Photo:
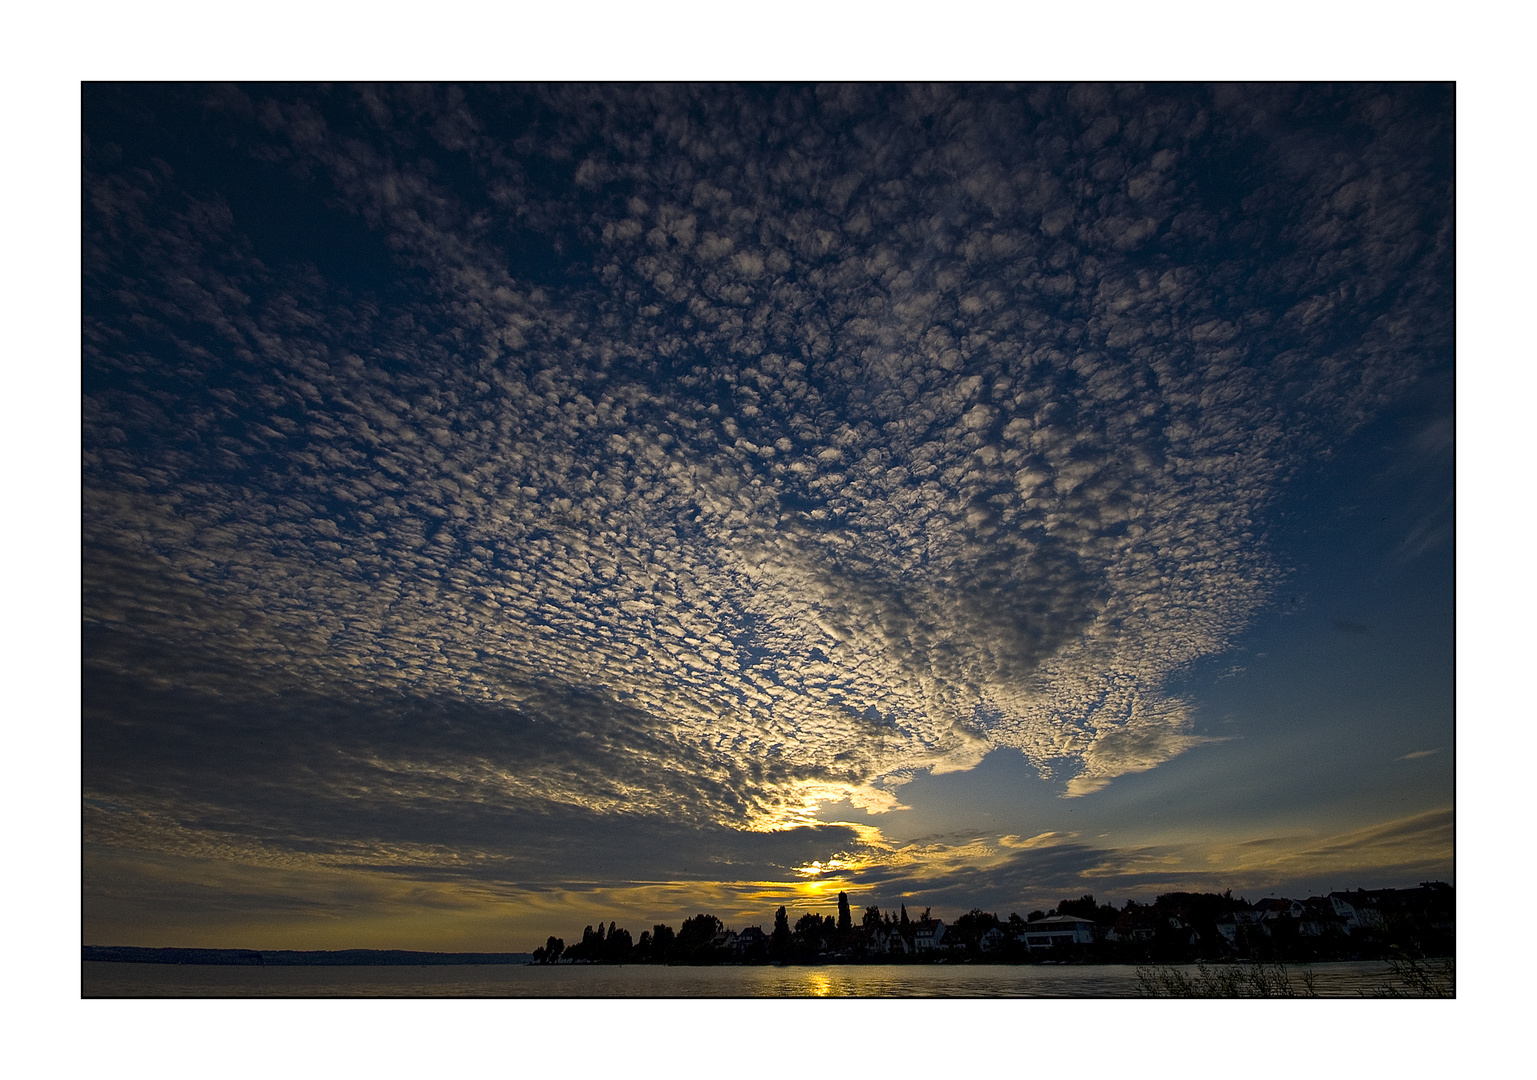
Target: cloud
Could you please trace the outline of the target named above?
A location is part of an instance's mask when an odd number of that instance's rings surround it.
[[[1297,463],[1390,400],[1450,339],[1445,109],[1399,102],[1382,114],[1367,89],[1276,88],[1277,108],[1250,112],[1186,89],[669,87],[255,88],[201,92],[93,88],[87,102],[83,523],[87,795],[125,811],[87,815],[104,839],[149,850],[353,851],[399,843],[418,866],[451,867],[464,845],[516,862],[489,835],[530,815],[664,823],[667,828],[804,836],[821,799],[882,812],[915,772],[970,769],[994,746],[1015,747],[1081,797],[1203,742],[1164,682],[1186,664],[1224,649],[1280,580],[1264,541],[1264,518]],[[244,168],[313,212],[313,228],[263,229],[272,212],[232,180]],[[160,123],[212,125],[170,161],[154,155],[136,94],[154,96]],[[1360,146],[1343,155],[1334,111],[1361,117]],[[811,860],[788,851],[754,857],[763,874]],[[377,253],[360,270],[343,259],[355,232]]]
[[[1226,889],[1253,894],[1278,890],[1297,897],[1354,885],[1353,876],[1367,873],[1375,880],[1415,881],[1450,872],[1452,851],[1452,815],[1449,807],[1332,834],[1303,830],[1286,835],[1258,836],[1242,833],[1226,838],[1203,837],[1186,842],[1128,846],[1090,842],[1074,834],[1050,833],[1031,838],[971,836],[933,837],[874,855],[847,879],[865,895],[891,906],[909,899],[932,905],[947,918],[976,906],[1005,913],[1011,905],[1052,906],[1060,898],[1094,893],[1101,902],[1119,903],[1130,895],[1144,898],[1170,891]]]

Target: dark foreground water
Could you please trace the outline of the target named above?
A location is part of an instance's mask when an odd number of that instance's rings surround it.
[[[1141,996],[1135,966],[867,966],[717,967],[595,966],[267,967],[139,964],[82,961],[82,997],[540,997],[563,998],[665,997],[976,997],[1095,998]],[[1355,997],[1385,985],[1389,972],[1384,962],[1366,961],[1312,964],[1316,992],[1325,997]],[[1299,986],[1302,968],[1292,968],[1289,975]]]

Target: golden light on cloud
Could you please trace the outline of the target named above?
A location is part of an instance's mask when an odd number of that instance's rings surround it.
[[[753,813],[742,826],[749,830],[771,832],[818,825],[839,824],[858,830],[871,830],[878,836],[878,832],[866,824],[842,822],[827,822],[818,817],[824,805],[846,802],[868,814],[880,814],[910,808],[900,803],[893,792],[871,784],[852,784],[821,781],[802,781],[795,785],[793,795],[771,811]]]
[[[1002,847],[1018,850],[1025,850],[1050,846],[1066,842],[1077,835],[1073,833],[1051,832],[1045,832],[1023,839],[1016,835],[1006,835],[999,838],[998,842]]]

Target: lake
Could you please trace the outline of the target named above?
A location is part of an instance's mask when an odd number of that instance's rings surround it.
[[[1056,966],[932,965],[871,966],[849,965],[736,967],[453,965],[438,966],[256,967],[212,965],[168,965],[82,961],[82,998],[223,998],[234,997],[673,998],[836,997],[1111,998],[1140,996],[1136,968],[1129,965]],[[1389,967],[1378,960],[1312,964],[1317,992],[1326,997],[1355,997],[1385,984]],[[1291,968],[1293,982],[1300,982],[1302,968]],[[1179,968],[1194,975],[1194,966]]]

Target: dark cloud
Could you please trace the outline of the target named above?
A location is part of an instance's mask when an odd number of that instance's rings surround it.
[[[727,862],[764,878],[856,841],[855,833],[836,825],[747,834],[718,823],[747,815],[747,801],[765,788],[824,776],[776,759],[739,760],[710,753],[658,728],[653,719],[593,692],[558,686],[507,686],[519,703],[497,707],[364,690],[349,698],[328,698],[302,690],[220,693],[195,689],[195,672],[181,677],[173,663],[140,653],[135,666],[160,676],[154,681],[88,668],[83,703],[87,841],[193,856],[237,855],[256,862],[317,861],[327,866],[529,883],[566,877],[699,877]],[[93,655],[110,651],[105,642],[90,641]]]

